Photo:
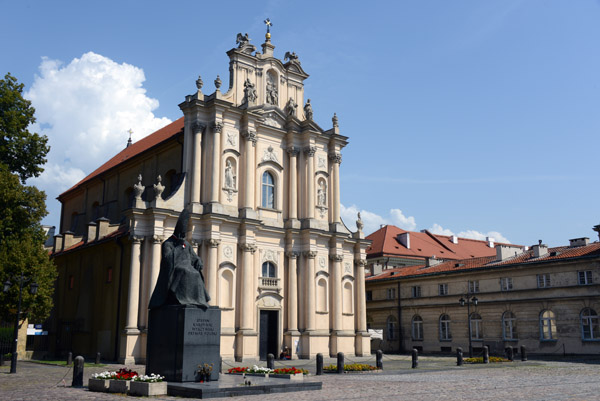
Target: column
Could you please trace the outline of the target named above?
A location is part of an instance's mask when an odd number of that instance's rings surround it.
[[[189,178],[191,181],[191,202],[198,203],[200,202],[201,187],[202,159],[201,150],[202,134],[206,126],[200,123],[196,123],[192,128],[193,138],[193,149],[192,170]]]
[[[132,241],[130,271],[128,294],[128,299],[126,320],[126,324],[125,328],[126,332],[136,332],[138,329],[137,325],[138,319],[138,311],[140,290],[140,263],[141,237],[133,236]]]
[[[215,122],[212,126],[213,134],[213,151],[211,179],[211,188],[210,203],[219,203],[219,195],[220,193],[219,186],[221,174],[220,158],[221,133],[223,126],[223,124],[219,122]]]
[[[355,274],[356,286],[355,290],[356,294],[356,302],[355,309],[357,317],[357,332],[367,332],[366,319],[366,310],[365,287],[365,266],[367,265],[367,261],[364,259],[355,260]],[[397,294],[398,298],[401,294]]]
[[[154,235],[152,238],[151,263],[150,280],[149,290],[150,292],[150,298],[154,291],[158,278],[160,270],[161,254],[161,244],[163,240],[163,236]]]
[[[307,156],[306,160],[308,165],[307,174],[307,213],[306,217],[310,219],[314,219],[315,201],[315,186],[314,155],[316,151],[316,147],[305,147],[304,152]]]
[[[314,331],[316,326],[315,291],[315,260],[317,253],[313,251],[306,251],[304,254],[307,266],[306,270],[307,274],[306,281],[306,297],[305,320],[306,324],[305,331]]]
[[[343,259],[342,255],[334,254],[336,255],[330,255],[330,259],[332,260],[333,264],[333,273],[331,278],[332,282],[332,287],[333,311],[333,331],[342,331],[342,299],[341,276],[341,263]]]
[[[289,178],[289,219],[298,219],[298,196],[297,173],[297,156],[299,152],[298,148],[292,146],[287,149],[289,156],[289,166],[290,171]]]
[[[218,259],[218,247],[221,241],[217,239],[209,239],[208,242],[208,261],[207,265],[208,269],[207,274],[207,290],[211,298],[209,302],[209,305],[213,306],[217,305],[217,298],[216,294],[217,288],[217,281]]]
[[[252,244],[241,244],[240,247],[242,251],[242,281],[241,298],[238,304],[241,308],[241,325],[240,329],[245,330],[253,330],[254,315],[253,313],[254,305],[254,299],[253,295],[255,288],[253,277],[253,256],[257,248]]]
[[[287,252],[289,265],[288,266],[288,291],[287,295],[288,317],[288,331],[298,331],[298,304],[297,277],[297,262],[298,252]]]
[[[254,209],[254,182],[253,178],[255,173],[254,158],[254,148],[257,142],[256,131],[248,129],[241,135],[246,139],[245,154],[245,187],[244,206],[245,208]]]
[[[339,169],[342,159],[341,154],[337,153],[333,153],[329,155],[329,159],[333,164],[333,176],[330,184],[332,187],[332,205],[333,223],[340,223],[340,197],[339,174]]]

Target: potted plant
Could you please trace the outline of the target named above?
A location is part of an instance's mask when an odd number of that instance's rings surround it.
[[[203,364],[198,365],[197,377],[197,381],[201,382],[201,383],[210,381],[212,372],[213,370],[213,364],[209,364],[205,363],[205,364],[201,365]]]
[[[164,377],[156,374],[152,374],[146,375],[137,376],[130,382],[129,395],[146,396],[152,396],[167,395],[167,382],[164,381]]]
[[[130,387],[130,384],[133,379],[138,376],[138,373],[129,369],[125,368],[121,368],[119,371],[115,372],[115,375],[109,383],[109,387],[108,391],[112,393],[127,393]]]
[[[103,372],[91,375],[88,384],[88,388],[90,391],[101,392],[108,392],[110,380],[116,375],[116,372],[103,371]]]

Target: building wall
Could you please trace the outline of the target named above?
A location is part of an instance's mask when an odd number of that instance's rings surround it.
[[[385,351],[398,351],[400,346],[398,334],[402,336],[403,350],[409,350],[416,346],[426,352],[454,351],[459,346],[468,351],[468,320],[467,306],[461,307],[458,300],[467,295],[468,281],[479,281],[478,306],[470,306],[470,312],[481,315],[483,330],[482,340],[475,340],[471,343],[476,350],[487,344],[494,353],[501,353],[509,345],[515,347],[526,346],[529,352],[543,354],[587,354],[600,352],[600,332],[594,340],[583,340],[580,314],[585,307],[600,312],[600,262],[597,258],[592,260],[530,264],[507,268],[498,267],[490,269],[400,279],[401,289],[401,331],[390,340],[386,324],[389,317],[398,318],[398,299],[386,300],[387,288],[397,288],[398,280],[377,282],[367,281],[367,290],[372,291],[373,301],[367,302],[367,311],[370,327],[384,329],[384,340],[373,342],[374,349],[379,347]],[[545,341],[540,338],[540,313],[550,309],[555,315],[557,332],[555,340]],[[517,340],[507,340],[503,338],[502,317],[507,310],[516,316]],[[452,336],[451,341],[440,341],[440,318],[441,314],[447,314],[451,319],[450,328]],[[412,339],[412,319],[416,314],[423,319],[423,340]],[[578,271],[592,271],[594,285],[578,285]],[[538,288],[537,278],[538,274],[549,274],[552,286],[548,288]],[[501,291],[501,278],[512,278],[513,290]],[[439,284],[448,284],[448,295],[438,296]],[[412,298],[412,286],[421,286],[421,298]]]

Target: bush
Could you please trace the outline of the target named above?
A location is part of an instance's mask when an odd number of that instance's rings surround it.
[[[489,358],[489,362],[492,363],[507,362],[511,362],[506,358],[490,356]],[[472,358],[466,358],[464,359],[464,363],[483,363],[483,357],[476,357]]]
[[[345,364],[344,367],[344,371],[346,372],[369,371],[377,370],[377,368],[371,365],[365,364],[356,363],[352,364]],[[331,372],[336,372],[337,370],[337,365],[336,365],[330,364],[332,365],[324,366],[324,371]]]

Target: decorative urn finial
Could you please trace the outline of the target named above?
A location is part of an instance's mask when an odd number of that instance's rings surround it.
[[[200,75],[199,75],[197,80],[196,81],[196,85],[198,90],[200,91],[203,85],[203,82]]]
[[[339,127],[339,125],[338,118],[336,113],[334,113],[333,118],[332,116],[333,127]]]
[[[221,88],[222,82],[219,75],[217,75],[217,77],[214,82],[216,89],[219,90],[220,86]]]

